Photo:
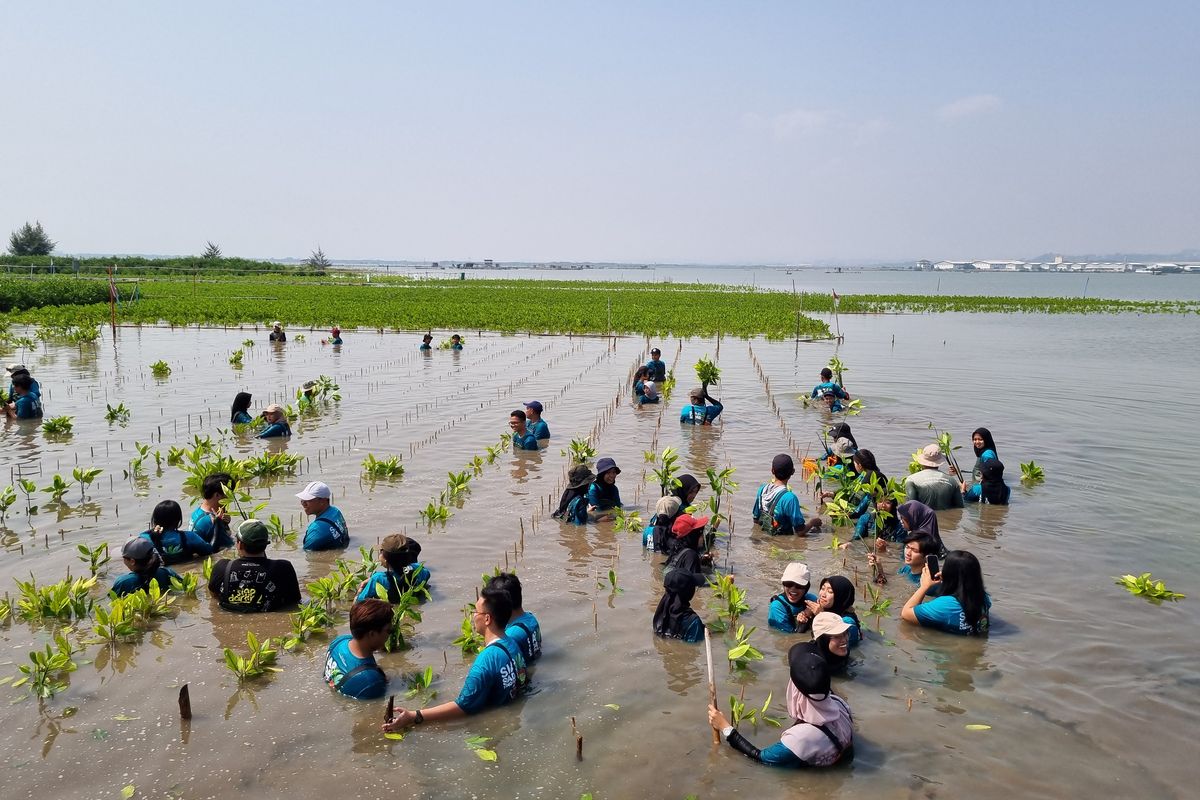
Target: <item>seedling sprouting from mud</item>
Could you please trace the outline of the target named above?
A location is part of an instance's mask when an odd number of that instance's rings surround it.
[[[393,604],[393,620],[392,631],[385,643],[385,651],[390,652],[410,649],[409,640],[415,631],[415,624],[422,621],[421,602],[430,598],[430,594],[424,583],[408,589],[400,595],[398,602]],[[376,584],[376,593],[384,600],[388,600],[386,589]]]
[[[242,344],[243,348],[251,348],[255,346],[254,340],[250,338],[246,338]]]
[[[72,470],[72,475],[76,483],[80,486],[81,494],[81,503],[86,502],[86,490],[88,486],[96,480],[103,471],[101,468],[91,468],[77,467]]]
[[[871,602],[871,606],[867,609],[866,614],[876,618],[877,626],[877,630],[881,630],[882,618],[889,616],[889,610],[892,602],[891,598],[883,598],[880,590],[874,584],[867,584],[866,589]]]
[[[5,522],[8,510],[16,501],[17,497],[16,492],[13,486],[9,486],[0,492],[0,523]]]
[[[1041,483],[1044,479],[1044,469],[1031,460],[1029,463],[1020,463],[1022,475],[1021,482],[1031,485]]]
[[[638,532],[642,530],[644,526],[639,511],[635,509],[627,511],[618,507],[615,511],[614,525],[613,528],[615,532],[629,531],[630,532]]]
[[[157,581],[150,581],[148,588],[125,595],[126,603],[131,612],[141,625],[147,626],[152,619],[169,616],[174,609],[175,597],[168,592],[163,592]]]
[[[311,634],[322,632],[333,624],[333,614],[324,602],[315,597],[299,607],[297,612],[290,615],[292,632],[283,638],[281,647],[290,652],[308,639]]]
[[[128,423],[130,416],[130,410],[121,402],[115,407],[110,404],[106,404],[105,420],[110,423],[118,423],[123,426]]]
[[[733,670],[743,670],[748,668],[751,662],[763,660],[763,654],[749,642],[750,637],[757,628],[753,627],[746,630],[745,625],[739,625],[735,635],[735,645],[728,650],[727,657]]]
[[[661,496],[666,496],[682,485],[677,476],[680,471],[679,458],[674,448],[669,447],[664,449],[658,460],[659,466],[651,471],[661,490]]]
[[[241,369],[243,365],[244,350],[240,349],[237,349],[229,356],[228,361],[235,369]]]
[[[483,474],[483,468],[485,464],[484,460],[481,456],[475,455],[467,465],[467,467],[472,473],[472,474],[477,477]]]
[[[706,469],[706,474],[712,493],[708,501],[708,506],[711,515],[706,538],[706,549],[713,546],[720,524],[728,518],[721,511],[722,497],[737,490],[738,485],[733,479],[735,468],[727,467],[719,471],[711,467]]]
[[[718,573],[709,578],[709,585],[712,590],[712,596],[717,605],[718,622],[711,627],[720,630],[724,630],[736,623],[740,615],[749,611],[750,607],[746,600],[747,590],[737,586],[733,575]]]
[[[453,644],[459,646],[464,656],[477,654],[482,649],[484,642],[484,637],[474,630],[473,623],[475,612],[475,605],[469,603],[463,607],[464,617],[460,625],[460,636],[454,640]]]
[[[60,503],[63,497],[73,484],[73,482],[64,480],[61,475],[55,474],[52,479],[50,484],[42,489],[43,493],[49,494],[55,503]]]
[[[241,656],[229,648],[224,648],[224,662],[227,668],[236,675],[240,682],[253,679],[261,676],[268,672],[280,672],[279,668],[273,666],[276,659],[277,652],[274,648],[274,640],[269,638],[260,642],[252,632],[247,631],[247,641],[249,650],[246,656]]]
[[[403,476],[405,471],[399,456],[394,456],[384,459],[378,459],[372,454],[368,454],[367,458],[362,463],[362,467],[367,477],[373,479],[395,479]]]
[[[1174,592],[1167,589],[1163,581],[1154,579],[1150,572],[1136,576],[1132,575],[1125,575],[1114,579],[1116,584],[1122,586],[1133,595],[1143,597],[1155,605],[1161,605],[1163,601],[1177,602],[1185,598],[1184,594]]]
[[[560,451],[561,455],[568,457],[571,466],[587,464],[596,458],[597,452],[589,437],[571,439],[567,449]]]
[[[280,517],[276,514],[271,514],[266,523],[271,542],[275,544],[286,544],[295,546],[298,536],[298,531],[294,529],[290,529],[285,527]]]
[[[430,526],[435,522],[440,522],[444,523],[450,518],[451,514],[449,507],[445,504],[446,496],[444,492],[439,496],[437,505],[431,500],[426,508],[420,510],[419,514]]]
[[[32,496],[37,490],[36,484],[32,480],[21,478],[17,480],[17,486],[25,497],[26,501],[26,512],[28,516],[37,513],[38,507],[32,504]]]
[[[458,473],[448,472],[447,488],[445,494],[446,500],[451,500],[456,498],[468,491],[471,478],[472,477],[469,471],[464,471]]]
[[[184,596],[195,596],[198,589],[198,579],[195,573],[189,572],[183,572],[177,577],[172,577],[170,583],[171,591]]]
[[[170,365],[163,360],[159,360],[150,365],[150,369],[152,374],[155,378],[164,379],[170,376],[172,369]]]
[[[428,666],[423,670],[408,673],[403,677],[408,688],[405,694],[406,699],[411,699],[421,696],[425,703],[437,697],[437,691],[430,689],[435,677],[432,666]]]
[[[30,664],[18,666],[23,676],[12,683],[16,687],[29,683],[31,691],[38,697],[44,699],[49,698],[66,688],[66,684],[55,680],[59,675],[75,671],[77,666],[72,657],[76,649],[62,632],[55,635],[53,648],[48,643],[42,651],[34,650],[29,653]]]
[[[64,437],[71,434],[73,426],[73,421],[71,416],[60,416],[46,420],[41,427],[46,435]]]
[[[781,719],[770,715],[769,708],[773,698],[773,693],[769,693],[767,698],[761,708],[755,707],[747,708],[745,703],[732,694],[730,698],[730,722],[736,729],[742,721],[752,722],[756,730],[760,721],[777,728],[781,727]]]
[[[275,476],[294,473],[303,460],[303,456],[284,452],[273,453],[267,452],[240,462],[239,467],[245,475],[256,477]]]
[[[102,543],[93,548],[81,543],[76,546],[79,559],[89,566],[90,575],[94,577],[98,575],[100,568],[107,564],[111,559],[109,551],[109,547],[107,543]]]
[[[609,587],[610,591],[610,595],[621,594],[625,591],[618,586],[615,569],[610,568],[606,576],[597,582],[597,588],[602,588]]]
[[[17,600],[17,613],[23,620],[32,621],[48,617],[62,620],[81,619],[87,616],[94,604],[89,592],[98,582],[94,576],[89,578],[65,579],[57,583],[39,587],[32,575],[29,582],[16,581],[20,594]]]
[[[99,641],[112,645],[136,636],[139,630],[135,622],[135,616],[131,611],[125,597],[113,597],[108,608],[98,605],[94,611],[94,617],[95,623],[92,629]]]

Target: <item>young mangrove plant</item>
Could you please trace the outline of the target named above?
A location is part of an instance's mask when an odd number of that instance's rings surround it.
[[[73,482],[64,480],[61,475],[55,474],[52,479],[49,485],[43,487],[42,492],[50,495],[53,502],[58,503],[62,502],[63,497],[73,484]]]
[[[427,524],[431,525],[435,522],[445,523],[450,518],[451,514],[449,507],[445,504],[446,495],[444,492],[439,496],[437,505],[431,500],[426,508],[419,510],[419,516],[426,521]]]
[[[66,688],[66,683],[57,681],[57,676],[75,671],[77,666],[72,657],[77,650],[63,633],[57,633],[54,638],[54,647],[48,644],[40,651],[36,650],[29,653],[30,664],[18,666],[23,676],[12,683],[16,687],[29,683],[32,692],[38,697],[44,699],[49,698]]]
[[[108,543],[104,542],[93,548],[89,548],[85,544],[79,543],[76,547],[79,559],[88,565],[91,577],[97,576],[101,568],[111,560]]]
[[[243,348],[251,348],[255,346],[254,340],[250,338],[246,338],[242,344]]]
[[[455,499],[469,490],[469,484],[472,477],[468,470],[456,473],[452,472],[448,472],[447,488],[445,494],[447,500]]]
[[[464,656],[477,654],[483,648],[485,638],[474,630],[473,623],[475,612],[474,604],[469,603],[463,607],[464,617],[460,625],[460,635],[452,643],[460,648]]]
[[[108,423],[118,423],[123,426],[128,423],[130,416],[130,410],[121,402],[115,407],[110,404],[106,404],[106,409],[105,418]]]
[[[659,466],[652,470],[652,474],[659,485],[661,490],[661,496],[667,496],[675,489],[682,485],[677,476],[680,471],[679,462],[680,460],[674,448],[667,447],[662,452],[658,459]]]
[[[430,594],[424,583],[404,591],[397,602],[393,606],[393,620],[392,631],[385,643],[385,651],[390,652],[410,649],[409,639],[415,632],[415,624],[422,621],[421,602],[430,598]],[[387,600],[387,591],[377,584],[376,591],[381,599]]]
[[[169,616],[174,608],[175,598],[168,592],[163,592],[157,581],[150,581],[148,588],[139,590],[125,596],[126,604],[134,618],[143,626],[148,626],[153,619]]]
[[[570,466],[583,465],[588,464],[596,458],[597,452],[595,447],[592,443],[590,437],[571,439],[567,449],[560,451],[561,454],[569,459]]]
[[[769,710],[773,697],[773,693],[769,693],[767,698],[761,708],[755,707],[747,708],[746,704],[733,695],[730,696],[730,722],[736,729],[742,721],[751,722],[757,731],[759,722],[778,728],[782,727],[782,720],[769,714]]]
[[[465,741],[467,747],[473,751],[479,759],[493,762],[497,760],[497,755],[495,751],[486,747],[486,744],[491,741],[491,737],[477,736],[470,736]]]
[[[38,510],[38,506],[32,504],[32,496],[38,490],[36,485],[31,479],[17,478],[17,486],[25,497],[26,501],[26,514],[31,515],[36,514]]]
[[[15,489],[12,485],[0,492],[0,523],[3,523],[6,519],[8,509],[16,502],[17,497]]]
[[[709,585],[712,590],[713,601],[717,604],[718,619],[711,627],[717,630],[726,630],[738,621],[740,615],[749,611],[751,606],[746,602],[747,590],[737,586],[733,575],[716,572],[709,579]]]
[[[432,666],[428,666],[423,670],[407,673],[404,678],[407,689],[405,693],[405,699],[422,698],[422,704],[426,704],[437,697],[438,692],[430,688],[435,677]]]
[[[702,357],[694,366],[697,377],[702,385],[715,384],[719,382],[720,376],[720,370],[716,363],[707,357]]]
[[[273,666],[276,659],[277,652],[274,648],[274,640],[269,638],[260,642],[252,632],[247,631],[247,641],[249,650],[246,656],[239,655],[229,648],[224,648],[224,661],[227,668],[237,676],[239,682],[253,679],[261,676],[268,672],[280,672],[279,668]]]
[[[597,588],[603,588],[608,587],[610,591],[610,595],[623,594],[624,590],[618,586],[615,569],[610,568],[607,572],[606,576],[597,581]]]
[[[833,374],[836,382],[840,385],[844,386],[843,373],[849,370],[837,355],[831,357],[827,365]]]
[[[331,613],[334,605],[342,597],[341,583],[332,577],[326,576],[308,583],[306,587],[312,602],[317,602],[324,606],[327,612]]]
[[[99,476],[104,471],[100,468],[91,468],[77,467],[72,470],[72,475],[75,481],[79,485],[81,492],[81,503],[86,502],[86,490]]]
[[[125,478],[138,478],[144,476],[144,463],[150,454],[150,444],[141,444],[135,441],[134,448],[138,455],[131,459],[129,466],[125,473]],[[156,455],[156,462],[162,458]]]
[[[243,364],[244,350],[240,349],[236,349],[228,358],[228,363],[237,369],[242,368]]]
[[[183,572],[176,577],[172,577],[170,581],[171,591],[184,596],[195,596],[199,586],[198,579],[195,573],[189,572]]]
[[[155,378],[164,379],[170,376],[172,369],[170,365],[165,360],[160,360],[150,364],[150,369],[152,374]]]
[[[735,635],[735,645],[728,650],[727,657],[733,670],[743,670],[748,668],[751,662],[763,660],[764,654],[753,646],[749,641],[756,628],[752,627],[747,630],[744,625],[739,625]]]
[[[246,475],[255,477],[274,476],[294,473],[304,459],[302,455],[283,452],[265,452],[259,455],[240,461],[240,468]]]
[[[97,604],[94,614],[94,624],[92,629],[98,638],[98,642],[114,645],[119,642],[135,637],[139,632],[136,622],[136,616],[130,608],[125,598],[114,596],[111,600],[108,609]]]
[[[625,531],[634,532],[639,532],[643,530],[644,526],[643,522],[640,516],[640,511],[636,509],[626,511],[624,508],[616,507],[613,528],[615,532],[621,532]]]
[[[1032,485],[1044,481],[1044,469],[1031,460],[1029,463],[1020,463],[1022,475],[1021,482]]]
[[[201,572],[206,582],[210,582],[213,568],[213,556],[207,556],[201,565]]]
[[[367,458],[362,463],[362,467],[366,476],[371,479],[390,479],[399,478],[404,475],[405,469],[399,456],[394,456],[384,459],[378,459],[372,454],[368,454]]]
[[[323,601],[313,598],[299,607],[298,611],[290,615],[292,632],[283,638],[282,647],[287,651],[291,652],[308,639],[310,635],[324,631],[334,623],[333,614]]]
[[[66,621],[85,618],[89,613],[93,604],[90,592],[97,582],[96,577],[69,579],[45,586],[38,586],[32,575],[29,582],[16,580],[20,594],[17,603],[17,611],[19,616],[27,622],[49,617]]]
[[[285,527],[280,517],[276,514],[271,514],[266,522],[267,527],[271,542],[274,544],[286,544],[291,546],[295,546],[299,534],[298,530]]]
[[[69,416],[59,416],[47,420],[43,423],[42,428],[45,434],[53,436],[67,436],[71,434],[73,426],[73,419]]]
[[[1186,595],[1168,590],[1164,581],[1154,579],[1150,572],[1135,576],[1130,574],[1113,578],[1116,584],[1124,587],[1131,595],[1143,597],[1155,605],[1161,605],[1163,601],[1177,602],[1186,597]]]
[[[721,507],[723,496],[738,490],[738,483],[732,480],[736,469],[731,466],[720,470],[710,467],[705,471],[712,493],[708,501],[708,507],[710,511],[710,520],[706,537],[707,548],[712,548],[719,527],[722,522],[727,520],[727,516],[721,512]]]
[[[866,612],[867,616],[876,617],[877,629],[881,631],[882,619],[889,616],[889,610],[892,602],[891,598],[887,598],[883,597],[881,592],[874,584],[867,584],[866,587],[868,595],[871,601],[871,605]]]
[[[467,469],[471,471],[473,475],[477,477],[482,475],[485,462],[481,456],[475,455],[467,465]],[[403,474],[403,468],[401,468],[401,474]]]

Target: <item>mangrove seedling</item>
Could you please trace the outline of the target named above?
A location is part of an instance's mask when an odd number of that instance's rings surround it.
[[[1044,480],[1044,469],[1031,460],[1029,463],[1020,463],[1020,466],[1022,474],[1021,481],[1028,484],[1037,484]]]
[[[378,459],[372,454],[368,454],[367,458],[362,463],[362,467],[366,476],[372,479],[390,479],[402,477],[405,471],[399,456],[394,456],[384,459]]]
[[[466,744],[481,760],[493,762],[497,760],[497,755],[494,750],[486,748],[485,745],[492,740],[490,737],[478,736],[471,736],[466,739]]]
[[[875,617],[877,622],[877,630],[881,630],[882,618],[889,616],[889,610],[892,602],[891,598],[883,598],[880,590],[874,584],[867,584],[866,589],[871,602],[870,607],[866,610],[866,615]]]
[[[570,466],[583,465],[590,463],[597,456],[597,451],[589,437],[571,439],[567,449],[560,451],[561,455],[569,458]]]
[[[271,542],[274,544],[287,544],[293,546],[295,545],[299,534],[296,529],[290,529],[285,527],[280,517],[276,514],[271,514],[266,523]]]
[[[17,601],[17,610],[20,617],[28,622],[47,617],[63,620],[82,619],[88,615],[94,603],[89,593],[97,582],[96,577],[68,579],[46,586],[38,586],[32,575],[29,582],[17,580],[20,596]]]
[[[468,491],[471,478],[472,477],[469,471],[465,470],[457,473],[448,472],[447,489],[445,495],[446,499],[454,499]]]
[[[17,479],[17,485],[26,499],[26,512],[28,516],[37,513],[38,507],[32,504],[31,498],[37,490],[36,484],[32,480],[21,478]]]
[[[481,456],[475,455],[467,465],[467,468],[472,472],[474,476],[480,476],[483,472],[483,468],[485,464],[484,460]],[[403,474],[403,470],[401,467],[401,474]]]
[[[618,586],[615,570],[610,568],[607,573],[606,579],[602,579],[597,582],[597,588],[603,588],[607,585],[610,589],[610,594],[622,594],[624,590]]]
[[[837,535],[833,535],[828,546],[832,554],[836,556],[842,546],[842,542]]]
[[[240,462],[240,467],[245,474],[253,477],[274,476],[286,474],[293,474],[303,460],[303,455],[281,452],[276,453],[266,452]]]
[[[780,718],[769,715],[769,708],[773,698],[773,693],[769,693],[767,698],[761,708],[753,707],[747,709],[746,704],[733,695],[730,696],[730,722],[736,729],[742,721],[749,721],[754,725],[756,730],[760,721],[777,728],[782,727]]]
[[[464,617],[460,626],[460,636],[454,640],[453,644],[459,646],[464,656],[479,654],[484,644],[484,637],[474,630],[473,623],[475,612],[475,604],[469,603],[463,607]]]
[[[251,348],[255,346],[254,340],[250,338],[246,338],[242,344],[243,348]]]
[[[63,497],[73,484],[73,482],[64,480],[61,475],[55,474],[52,479],[50,484],[42,489],[43,492],[51,496],[53,502],[61,502]]]
[[[230,365],[240,369],[243,364],[244,351],[241,349],[237,349],[229,356],[228,361]]]
[[[171,366],[163,360],[159,360],[150,365],[150,369],[153,376],[161,379],[169,377],[172,371]]]
[[[445,495],[444,493],[439,497],[439,501],[436,505],[432,500],[424,509],[419,510],[419,516],[426,520],[427,524],[431,525],[435,522],[440,522],[444,523],[450,518],[451,514],[449,507],[444,503]]]
[[[201,572],[206,582],[210,581],[213,568],[213,560],[212,556],[207,556],[201,565]]]
[[[644,527],[639,510],[633,509],[628,511],[618,506],[615,510],[615,515],[613,528],[615,532],[629,531],[630,532],[640,532]]]
[[[38,697],[44,699],[49,698],[66,688],[66,684],[55,680],[60,674],[76,671],[77,665],[71,657],[77,651],[63,633],[57,633],[54,638],[54,648],[47,644],[43,650],[29,652],[30,665],[19,665],[19,671],[25,676],[14,681],[12,685],[16,688],[29,682],[31,691]]]
[[[719,471],[709,466],[705,472],[713,494],[708,501],[708,506],[711,513],[707,536],[707,546],[711,548],[721,522],[728,518],[721,512],[722,497],[737,490],[738,484],[732,479],[736,469],[732,467],[727,467]]]
[[[172,577],[170,581],[171,590],[177,594],[195,596],[198,589],[198,579],[195,573],[189,572],[183,572],[176,577]]]
[[[107,422],[111,424],[115,422],[124,425],[129,421],[130,415],[130,410],[121,402],[115,407],[110,404],[106,404],[106,412],[105,417]]]
[[[694,366],[697,377],[702,385],[715,384],[719,382],[720,376],[720,371],[715,362],[705,356],[699,360]]]
[[[849,370],[837,355],[831,357],[827,365],[833,374],[836,382],[840,385],[844,386],[843,373]]]
[[[10,485],[0,492],[0,523],[5,522],[8,509],[16,502],[17,496],[14,487]]]
[[[658,459],[659,466],[651,471],[661,490],[661,496],[665,497],[675,489],[682,485],[677,476],[680,472],[679,459],[674,448],[666,447]]]
[[[273,646],[274,642],[269,638],[261,642],[252,632],[247,631],[247,640],[249,651],[246,656],[241,656],[229,648],[224,648],[224,661],[228,669],[235,674],[241,682],[259,677],[268,672],[280,672],[279,668],[272,666],[275,662],[277,653]]]
[[[385,651],[390,652],[410,649],[409,639],[415,631],[415,624],[423,620],[419,602],[431,598],[425,583],[410,588],[402,593],[397,603],[393,604],[393,621],[391,634],[385,644]],[[376,591],[381,599],[387,600],[386,590],[376,583]]]
[[[1123,576],[1113,578],[1116,584],[1122,586],[1133,595],[1143,597],[1155,605],[1161,605],[1163,601],[1177,602],[1186,597],[1186,595],[1168,590],[1164,581],[1154,579],[1150,572],[1136,576],[1128,574]]]
[[[119,642],[136,636],[138,632],[134,616],[131,612],[124,597],[113,596],[107,609],[102,606],[96,606],[94,614],[95,623],[92,629],[99,641],[113,645]]]
[[[728,650],[727,656],[733,670],[745,670],[751,662],[763,660],[764,654],[753,646],[749,640],[756,628],[752,627],[747,630],[744,625],[739,625],[735,637],[736,641],[734,646]]]
[[[77,467],[72,470],[72,475],[76,483],[80,486],[81,494],[81,503],[86,502],[86,490],[89,485],[96,480],[103,471],[101,468],[89,468]]]
[[[290,652],[308,639],[311,634],[322,632],[333,624],[333,614],[321,600],[314,598],[300,606],[298,611],[290,615],[292,632],[283,638],[281,647]]]
[[[751,606],[746,602],[747,590],[737,586],[733,575],[718,573],[709,578],[709,584],[714,600],[718,602],[717,610],[719,625],[712,626],[722,630],[736,623],[741,614],[749,611]]]
[[[100,569],[111,560],[109,550],[109,545],[105,542],[100,544],[93,548],[89,548],[84,544],[77,544],[77,550],[79,559],[89,566],[90,575],[94,577],[98,575]]]
[[[148,626],[152,619],[168,616],[174,608],[175,598],[168,592],[163,592],[157,581],[150,581],[148,588],[139,590],[125,596],[127,606],[131,612],[139,621],[141,625]]]
[[[135,441],[134,447],[138,455],[131,459],[128,469],[125,476],[135,478],[142,476],[144,471],[143,466],[145,459],[149,456],[150,444],[141,444]]]
[[[327,576],[308,583],[306,587],[312,602],[318,602],[324,605],[327,611],[331,612],[335,602],[341,598],[341,583],[333,577]]]
[[[47,420],[43,423],[42,427],[45,434],[55,436],[66,436],[71,434],[73,426],[73,421],[71,416],[59,416]]]
[[[429,689],[435,677],[432,666],[428,666],[423,670],[408,673],[403,677],[408,688],[405,693],[405,698],[410,700],[421,695],[424,703],[436,698],[438,691]]]

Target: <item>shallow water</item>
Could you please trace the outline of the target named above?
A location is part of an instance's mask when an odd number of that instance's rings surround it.
[[[765,607],[787,557],[770,557],[772,544],[808,561],[815,577],[866,568],[860,550],[833,557],[827,531],[809,540],[768,540],[751,530],[748,514],[756,488],[788,441],[750,358],[750,348],[770,376],[774,397],[802,455],[826,420],[796,402],[834,350],[833,343],[662,342],[681,379],[671,404],[638,410],[627,403],[627,377],[649,346],[641,339],[471,335],[462,354],[416,352],[417,337],[348,331],[340,351],[311,342],[250,348],[240,372],[225,361],[251,331],[124,329],[92,353],[55,345],[23,358],[45,386],[47,413],[73,415],[75,434],[63,443],[14,422],[0,433],[6,463],[43,486],[78,463],[105,468],[81,510],[77,488],[66,496],[73,507],[24,516],[22,499],[10,510],[0,566],[2,584],[33,572],[42,583],[80,572],[75,543],[120,542],[143,528],[156,501],[174,497],[187,507],[180,470],[168,467],[137,488],[120,478],[136,440],[160,449],[224,429],[232,394],[245,387],[259,408],[322,373],[340,382],[343,400],[316,419],[301,421],[285,449],[307,456],[302,473],[255,492],[288,522],[299,524],[298,488],[312,478],[329,482],[352,530],[352,549],[400,529],[418,538],[434,577],[434,594],[409,651],[381,657],[403,702],[402,673],[433,664],[440,701],[454,698],[468,666],[451,643],[482,572],[515,562],[547,641],[534,678],[538,693],[521,703],[452,725],[425,726],[398,743],[378,733],[384,703],[359,704],[333,695],[321,680],[325,638],[280,657],[281,673],[241,688],[220,662],[222,646],[244,649],[244,631],[276,636],[288,630],[287,615],[230,616],[202,595],[141,640],[114,653],[89,644],[67,690],[46,702],[0,703],[0,775],[13,798],[52,788],[58,798],[114,796],[130,782],[146,794],[201,798],[247,790],[298,797],[407,795],[538,797],[714,796],[730,792],[778,798],[799,789],[840,797],[1071,797],[1117,790],[1143,797],[1188,797],[1200,671],[1195,664],[1197,538],[1187,469],[1197,448],[1200,327],[1188,316],[898,315],[842,319],[847,385],[867,406],[851,425],[888,474],[900,476],[933,422],[966,443],[974,426],[990,427],[1014,483],[1020,462],[1035,459],[1047,469],[1044,486],[1014,489],[1013,505],[942,513],[943,538],[980,556],[993,602],[993,634],[983,642],[912,629],[897,622],[909,585],[892,579],[893,612],[857,651],[851,677],[834,683],[855,711],[857,759],[850,768],[808,775],[757,767],[725,746],[713,751],[705,721],[704,648],[654,639],[649,619],[659,594],[657,559],[643,554],[633,534],[532,520],[561,489],[567,439],[597,429],[598,449],[622,465],[621,494],[648,518],[654,497],[642,451],[678,446],[689,471],[730,464],[738,469],[730,566],[751,593],[754,640],[767,656],[744,679],[746,700],[760,704],[772,691],[781,717],[789,637],[766,630]],[[510,410],[535,397],[546,405],[553,446],[539,453],[508,453],[486,468],[446,526],[427,531],[416,514],[443,486],[445,476],[498,440]],[[681,429],[675,420],[695,360],[719,355],[726,414],[714,429]],[[1157,608],[1113,585],[1113,575],[1150,570],[1189,599]],[[45,639],[44,629],[16,621],[2,628],[4,675]],[[361,481],[359,465],[366,454],[403,456],[408,473],[396,483]],[[303,582],[327,573],[336,556],[272,547],[295,563]],[[469,735],[491,736],[500,761],[485,765],[463,743]],[[181,730],[175,690],[189,681],[195,718]],[[104,422],[106,401],[134,409],[127,428]],[[175,368],[167,381],[153,380],[146,366],[163,357]],[[741,685],[718,663],[722,703]],[[267,449],[260,442],[233,440],[225,450],[245,455]],[[569,717],[585,735],[584,761],[576,762]],[[597,587],[612,566],[623,594]],[[774,739],[772,728],[748,734],[764,747]],[[0,687],[0,695],[17,701],[25,690]],[[106,583],[123,570],[114,559]]]

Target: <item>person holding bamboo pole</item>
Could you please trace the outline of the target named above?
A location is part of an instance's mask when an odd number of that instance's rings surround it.
[[[853,722],[849,704],[831,691],[830,667],[821,654],[813,651],[808,642],[792,646],[788,654],[790,679],[786,696],[788,713],[797,722],[784,730],[778,743],[761,750],[738,732],[714,703],[708,707],[708,721],[734,749],[751,759],[763,764],[796,768],[819,768],[828,767],[853,758]]]

